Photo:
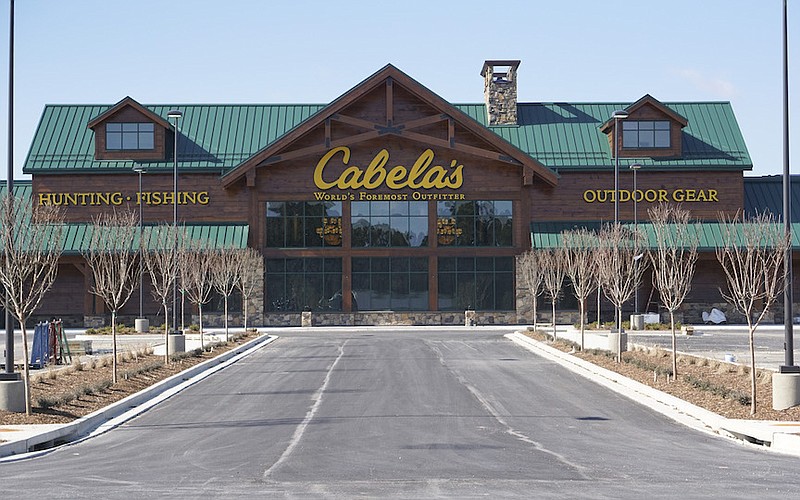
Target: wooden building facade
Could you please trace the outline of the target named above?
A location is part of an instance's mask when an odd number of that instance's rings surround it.
[[[488,61],[483,65],[484,104],[453,105],[389,64],[331,103],[322,105],[221,105],[145,106],[128,97],[112,106],[47,106],[24,168],[32,177],[33,203],[63,205],[71,225],[85,224],[100,211],[141,208],[145,225],[172,220],[174,164],[178,171],[178,213],[182,223],[223,232],[226,226],[246,227],[246,243],[264,256],[264,288],[253,308],[252,322],[270,325],[299,324],[301,310],[315,311],[315,322],[340,325],[394,323],[443,324],[463,322],[465,309],[475,308],[482,323],[525,323],[531,321],[524,291],[517,285],[515,257],[530,248],[536,224],[580,225],[584,221],[611,221],[614,217],[614,166],[620,163],[620,219],[646,218],[646,207],[659,202],[681,203],[699,219],[716,220],[720,213],[734,214],[744,206],[743,172],[753,168],[729,103],[662,103],[648,95],[632,103],[520,103],[516,101],[519,60]],[[42,315],[69,317],[74,324],[106,313],[86,291],[89,277],[78,251],[66,251],[57,284],[42,307]],[[616,123],[610,118],[614,109],[624,109],[628,118]],[[171,122],[166,116],[172,107],[182,111],[181,121]],[[148,300],[146,315],[156,316],[158,305]],[[130,302],[122,315],[136,316],[136,303]],[[136,170],[146,170],[140,192]],[[73,300],[80,287],[86,299]],[[638,171],[637,190],[630,183]],[[720,300],[703,301],[702,308]]]

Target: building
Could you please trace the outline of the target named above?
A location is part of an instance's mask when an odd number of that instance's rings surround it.
[[[519,60],[485,61],[483,104],[452,104],[392,65],[385,66],[330,103],[313,105],[142,105],[129,96],[113,105],[50,105],[45,108],[23,170],[32,176],[30,195],[35,203],[58,205],[65,208],[70,228],[58,280],[41,308],[42,316],[60,316],[72,324],[93,323],[106,316],[102,304],[87,292],[90,277],[79,251],[86,224],[101,210],[142,208],[145,225],[172,220],[174,147],[177,140],[179,218],[193,231],[222,245],[257,247],[264,256],[264,293],[250,306],[254,322],[270,325],[300,324],[300,311],[310,308],[319,324],[446,324],[463,322],[465,308],[475,308],[481,323],[524,323],[532,321],[524,292],[516,286],[515,257],[552,232],[577,225],[614,220],[614,165],[619,165],[619,219],[646,218],[646,207],[661,201],[680,202],[698,218],[715,221],[720,213],[733,214],[745,206],[744,175],[753,166],[729,102],[663,103],[648,94],[631,103],[517,103]],[[717,289],[722,275],[711,255],[701,257],[690,314],[723,302]],[[148,301],[145,312],[158,325],[158,305]],[[132,300],[121,314],[136,317],[139,304]],[[633,193],[633,164],[640,165],[637,190]],[[167,119],[171,108],[183,112],[179,122]],[[626,119],[611,118],[615,110],[625,110]]]

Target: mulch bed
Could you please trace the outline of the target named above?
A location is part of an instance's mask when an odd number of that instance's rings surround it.
[[[110,355],[93,359],[95,363],[85,364],[76,370],[76,365],[55,367],[40,371],[31,377],[32,414],[17,413],[0,410],[0,425],[54,424],[67,423],[111,404],[193,366],[237,347],[258,336],[254,331],[243,335],[234,337],[225,345],[215,346],[211,352],[188,353],[164,366],[164,355],[155,355],[141,351],[134,356],[130,354],[118,356],[118,383],[112,384],[112,371]]]

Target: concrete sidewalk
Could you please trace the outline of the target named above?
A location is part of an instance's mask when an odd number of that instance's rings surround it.
[[[729,419],[678,398],[635,381],[537,341],[518,332],[505,336],[516,343],[574,372],[656,411],[680,423],[700,431],[766,447],[771,450],[800,457],[800,422],[787,422]],[[584,336],[584,344],[587,349],[608,349],[608,331],[585,331]],[[580,343],[580,331],[572,327],[558,326],[556,331],[558,336],[574,342]],[[539,328],[552,334],[552,327]],[[629,339],[629,346],[636,343]]]

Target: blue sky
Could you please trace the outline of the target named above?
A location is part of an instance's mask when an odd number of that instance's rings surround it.
[[[224,103],[328,103],[390,62],[447,100],[456,103],[482,102],[483,83],[479,73],[485,59],[520,59],[518,96],[521,102],[633,102],[648,93],[662,101],[731,101],[755,166],[751,176],[782,173],[782,0],[674,0],[657,2],[638,0],[504,0],[500,2],[464,0],[340,1],[193,0],[15,0],[15,163],[18,176],[45,103],[113,104],[128,95],[145,104]],[[5,178],[7,151],[8,0],[0,7],[0,177]],[[800,58],[790,69],[792,155],[800,159],[800,95]],[[789,2],[789,54],[800,54],[800,5]],[[792,173],[800,173],[800,161],[793,161]]]

